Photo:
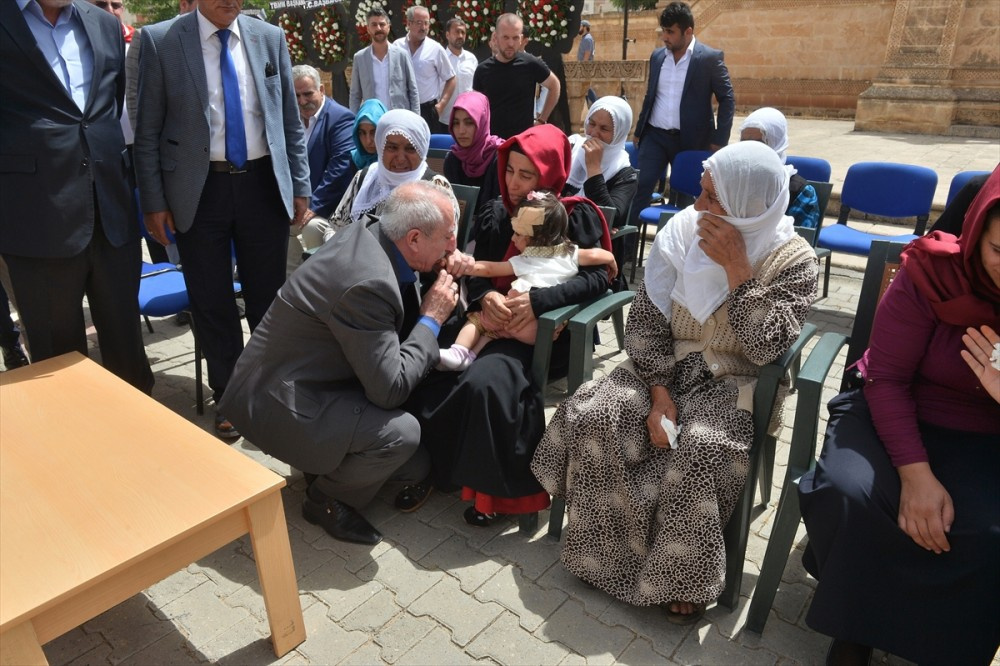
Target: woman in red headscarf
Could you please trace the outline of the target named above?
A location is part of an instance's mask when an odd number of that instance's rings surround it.
[[[549,499],[528,467],[545,427],[542,391],[531,380],[532,347],[512,339],[499,339],[492,342],[469,368],[459,375],[449,372],[434,373],[418,388],[406,407],[421,423],[421,441],[432,457],[433,476],[427,483],[403,488],[395,501],[400,510],[411,510],[425,499],[432,483],[440,488],[464,487],[463,496],[475,502],[465,511],[465,520],[471,525],[488,526],[496,514],[531,513],[548,507]],[[475,254],[477,260],[502,261],[517,253],[512,240],[511,214],[530,191],[544,190],[557,194],[563,190],[570,165],[571,148],[565,135],[552,125],[539,125],[503,142],[497,152],[501,197],[488,204],[478,215]],[[577,276],[558,286],[536,289],[509,299],[506,295],[512,278],[496,279],[472,278],[467,285],[470,310],[481,309],[494,321],[504,322],[514,331],[546,311],[591,300],[609,289],[607,271],[602,267],[581,268]],[[569,215],[569,238],[581,248],[601,247],[610,250],[610,238],[604,218],[594,203],[579,197],[561,198]],[[554,371],[564,370],[569,349],[566,334],[554,342],[552,367]]]
[[[865,387],[844,393],[831,402],[826,442],[818,466],[800,484],[801,509],[810,539],[804,564],[820,580],[806,620],[812,628],[834,637],[827,663],[867,663],[873,646],[919,663],[989,664],[1000,642],[1000,406],[1000,337],[1000,180],[999,166],[970,207],[960,237],[939,231],[914,241],[904,250],[901,267],[879,305],[861,368]],[[974,359],[962,351],[978,346]]]

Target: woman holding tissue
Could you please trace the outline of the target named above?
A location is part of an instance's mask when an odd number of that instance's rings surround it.
[[[789,176],[775,152],[761,143],[747,142],[724,147],[704,162],[703,191],[696,203],[673,218],[655,240],[644,281],[638,288],[625,328],[628,359],[605,378],[588,382],[558,408],[535,453],[531,468],[545,490],[566,498],[569,519],[561,560],[573,574],[627,603],[638,605],[665,604],[668,620],[681,625],[695,622],[724,588],[725,556],[722,532],[745,481],[752,433],[752,396],[759,367],[779,357],[796,340],[816,292],[817,262],[811,247],[795,234],[791,218],[784,215],[789,199]]]

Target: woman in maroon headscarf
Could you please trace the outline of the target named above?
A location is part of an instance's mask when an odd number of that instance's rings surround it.
[[[493,341],[467,370],[457,375],[451,372],[431,373],[405,407],[421,421],[421,442],[431,454],[434,476],[425,484],[405,487],[396,498],[397,507],[407,511],[425,499],[432,483],[440,488],[463,487],[463,497],[474,501],[463,516],[470,525],[488,526],[496,514],[531,513],[548,507],[549,499],[529,469],[531,458],[545,428],[542,392],[531,380],[532,347],[508,338]],[[552,125],[539,125],[509,139],[499,147],[497,155],[501,196],[479,212],[474,256],[479,260],[502,261],[517,253],[512,240],[511,213],[532,190],[545,190],[557,194],[563,190],[570,165],[570,147],[566,136]],[[495,279],[475,278],[468,282],[469,309],[479,309],[515,330],[551,309],[592,300],[610,287],[604,267],[581,268],[577,276],[558,286],[536,289],[509,299],[506,295],[512,278]],[[593,203],[578,197],[561,198],[569,214],[569,238],[580,247],[610,249],[610,236],[602,215]],[[552,370],[564,370],[568,354],[567,334],[554,342]]]
[[[459,95],[455,102],[451,117],[450,131],[456,142],[444,161],[444,174],[450,183],[480,187],[477,203],[477,211],[500,195],[498,172],[496,160],[497,150],[504,140],[500,137],[490,134],[490,109],[488,100],[481,92],[469,91]]]
[[[937,231],[911,243],[903,253],[901,267],[877,309],[868,349],[860,365],[865,387],[844,393],[832,401],[824,451],[816,469],[800,482],[801,509],[810,539],[804,564],[820,580],[806,621],[812,628],[834,637],[827,663],[867,663],[872,646],[920,663],[989,664],[1000,642],[1000,408],[996,383],[1000,382],[1000,249],[1000,166],[969,208],[960,237]],[[964,337],[983,339],[983,332],[997,348],[993,361],[980,351],[980,362],[963,361]]]

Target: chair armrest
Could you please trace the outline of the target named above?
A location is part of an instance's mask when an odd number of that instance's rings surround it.
[[[632,302],[635,295],[634,291],[625,290],[615,293],[611,293],[597,299],[581,309],[570,318],[569,327],[571,331],[593,325],[613,312]]]
[[[778,359],[761,367],[753,397],[754,403],[755,443],[767,432],[767,426],[770,421],[779,384],[800,355],[807,342],[815,335],[817,328],[815,324],[805,323],[802,328],[798,337],[789,348]]]
[[[846,335],[827,331],[817,342],[802,367],[796,383],[798,394],[793,432],[787,465],[787,479],[796,479],[814,466],[817,441],[819,416],[825,380],[841,348],[849,341]]]
[[[629,235],[638,233],[638,227],[631,225],[625,225],[612,230],[611,239],[613,241]]]
[[[539,389],[544,391],[550,365],[553,336],[556,328],[577,313],[583,307],[578,304],[574,304],[561,307],[544,313],[537,318],[537,329],[532,364],[532,375]]]

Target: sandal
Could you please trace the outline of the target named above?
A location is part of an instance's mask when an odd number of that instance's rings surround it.
[[[396,495],[394,503],[396,508],[402,512],[407,513],[415,511],[421,507],[428,499],[433,490],[433,484],[429,481],[404,486]]]
[[[704,615],[706,608],[706,603],[697,603],[693,604],[694,610],[690,613],[685,614],[672,610],[671,606],[676,603],[686,603],[684,602],[673,601],[664,605],[667,615],[667,619],[670,623],[683,626],[693,624],[699,621]]]
[[[494,513],[488,514],[480,512],[473,506],[469,506],[465,511],[463,515],[465,522],[470,525],[478,527],[489,527],[500,514]]]

